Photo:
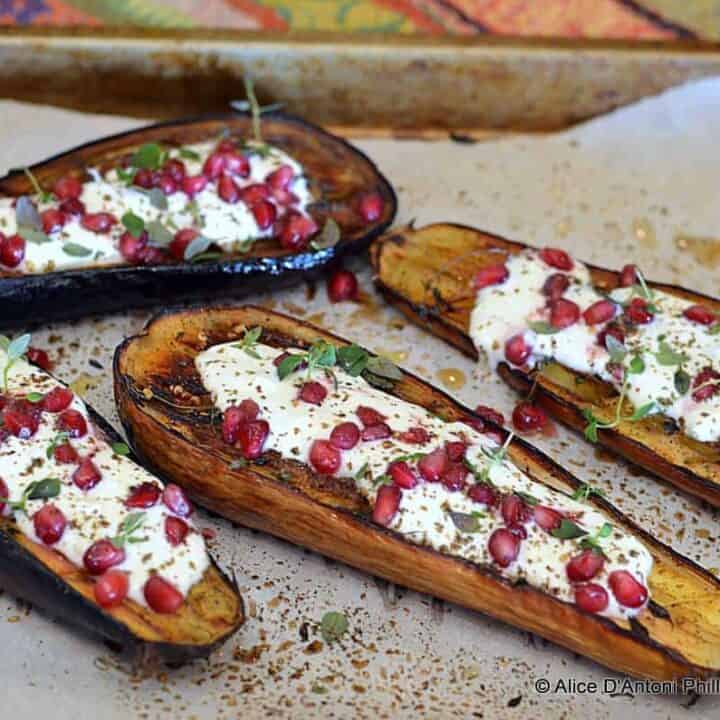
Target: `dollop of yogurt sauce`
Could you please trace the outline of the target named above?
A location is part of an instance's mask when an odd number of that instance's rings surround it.
[[[486,480],[500,496],[519,493],[527,502],[557,510],[575,522],[587,538],[596,538],[606,558],[602,571],[592,580],[606,588],[610,601],[601,614],[610,618],[628,618],[644,608],[628,608],[618,603],[608,585],[608,576],[616,569],[628,570],[645,587],[654,562],[648,550],[632,535],[610,525],[604,515],[591,507],[532,479],[505,457],[489,458],[500,450],[497,438],[480,432],[461,422],[445,422],[418,405],[412,404],[374,387],[363,378],[335,369],[331,377],[321,369],[299,370],[281,381],[273,361],[283,351],[302,352],[292,348],[279,349],[258,342],[249,353],[238,343],[225,343],[208,348],[197,356],[195,362],[204,386],[210,391],[215,405],[223,412],[249,398],[260,406],[260,417],[269,423],[270,429],[265,448],[277,451],[284,457],[311,464],[310,449],[314,440],[327,439],[337,424],[351,422],[361,425],[356,409],[366,406],[383,415],[393,434],[383,440],[361,441],[351,449],[343,450],[337,475],[354,477],[358,490],[374,505],[382,483],[392,483],[387,474],[389,464],[402,458],[414,466],[424,455],[448,442],[466,443],[465,461],[479,473],[489,465]],[[464,489],[450,490],[441,482],[426,482],[418,475],[418,485],[402,491],[398,509],[388,526],[410,542],[431,547],[440,552],[486,566],[494,564],[487,545],[492,532],[506,525],[498,507],[491,508],[472,500],[468,493],[476,480],[469,480]],[[499,572],[512,581],[523,581],[563,601],[574,602],[574,589],[566,574],[566,562],[582,551],[581,538],[561,539],[529,520],[524,526],[527,537],[521,543],[517,558]],[[319,405],[298,398],[302,387],[309,380],[323,384],[328,393]],[[420,428],[428,434],[422,443],[408,441],[408,430]]]
[[[151,574],[158,574],[184,595],[202,578],[209,564],[204,539],[189,517],[182,518],[190,530],[180,545],[173,546],[166,537],[165,520],[173,514],[160,498],[153,506],[140,510],[124,505],[132,490],[144,483],[151,483],[163,489],[161,483],[152,475],[123,455],[116,454],[111,445],[100,437],[92,424],[83,401],[76,394],[68,408],[83,414],[89,431],[82,438],[62,440],[71,444],[81,459],[90,458],[101,473],[101,480],[88,491],[75,486],[72,476],[79,466],[75,463],[58,463],[53,454],[53,447],[58,443],[57,414],[43,412],[37,431],[30,437],[24,438],[4,433],[0,445],[0,477],[7,487],[10,502],[20,501],[26,488],[33,482],[53,478],[61,482],[60,494],[50,499],[27,500],[26,511],[5,509],[5,514],[13,513],[19,532],[43,545],[35,530],[33,516],[49,501],[65,515],[67,524],[61,538],[51,546],[78,567],[83,567],[83,555],[95,541],[120,536],[122,523],[132,513],[142,513],[142,520],[131,541],[124,544],[125,560],[111,569],[126,572],[129,582],[128,597],[143,606],[148,606],[142,589]],[[45,395],[56,388],[64,387],[47,374],[22,360],[16,360],[8,373],[8,387],[2,394],[4,404],[14,398],[23,398],[33,394]],[[0,367],[6,367],[7,355],[0,349]]]
[[[702,371],[720,371],[720,335],[717,321],[705,324],[691,320],[683,314],[695,303],[649,287],[643,283],[617,289],[605,296],[593,286],[587,266],[572,257],[572,270],[562,272],[570,282],[562,297],[576,304],[582,312],[598,301],[609,299],[615,304],[614,317],[600,324],[589,324],[581,314],[576,322],[562,329],[548,328],[551,303],[543,290],[549,278],[561,271],[545,262],[538,251],[529,249],[506,259],[507,279],[478,291],[470,322],[470,335],[476,347],[485,352],[493,369],[501,362],[506,362],[506,342],[519,334],[531,351],[523,364],[529,368],[548,358],[577,372],[596,376],[622,390],[636,408],[649,407],[648,413],[660,413],[675,420],[685,434],[699,441],[712,442],[720,440],[720,384],[712,378],[706,379]],[[634,323],[627,318],[626,308],[635,297],[645,300],[651,312],[651,320],[645,323]],[[599,334],[610,325],[621,328],[625,340],[615,343]],[[705,385],[706,393],[698,393],[699,385]]]
[[[94,232],[82,226],[80,215],[70,215],[63,227],[47,234],[48,241],[26,241],[24,262],[14,270],[29,274],[50,272],[90,266],[100,267],[126,262],[119,250],[119,238],[126,230],[120,220],[129,211],[142,219],[146,227],[154,222],[160,223],[169,233],[169,239],[178,230],[192,228],[225,252],[246,252],[253,241],[273,236],[275,227],[260,228],[249,206],[241,200],[233,203],[225,202],[218,193],[218,182],[211,180],[203,190],[191,197],[180,189],[165,197],[167,208],[159,208],[148,191],[122,180],[116,168],[102,175],[96,168],[88,168],[91,179],[84,181],[80,198],[86,213],[110,213],[117,221],[108,232]],[[239,189],[264,182],[271,173],[285,165],[293,169],[293,178],[287,190],[297,197],[293,209],[305,216],[312,198],[302,165],[279,148],[249,140],[244,153],[249,161],[250,171],[248,177],[232,176]],[[168,158],[184,162],[187,177],[201,174],[204,162],[216,147],[216,141],[206,141],[168,150]],[[0,200],[0,231],[6,235],[22,234],[22,228],[18,228],[13,198],[3,196]],[[31,197],[39,212],[59,206],[56,201],[37,194]],[[279,217],[284,209],[279,202],[276,206]]]

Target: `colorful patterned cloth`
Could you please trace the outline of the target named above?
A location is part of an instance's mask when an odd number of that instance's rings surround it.
[[[499,35],[663,39],[698,37],[705,39],[720,39],[720,0],[559,0],[0,0],[0,24],[75,25],[95,26],[105,24],[169,27],[235,28],[265,30],[307,29],[362,32],[457,34],[462,35],[487,33]]]

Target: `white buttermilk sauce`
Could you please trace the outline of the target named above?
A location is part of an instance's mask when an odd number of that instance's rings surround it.
[[[526,364],[532,367],[541,358],[550,358],[575,371],[596,376],[620,389],[622,382],[608,371],[609,352],[597,343],[597,335],[604,325],[587,325],[581,317],[574,325],[551,334],[538,334],[528,327],[531,321],[547,321],[547,300],[542,291],[546,279],[559,271],[545,263],[534,250],[528,250],[509,258],[505,264],[510,274],[506,282],[479,290],[471,317],[470,335],[476,347],[486,353],[493,368],[503,361],[505,341],[520,332],[533,351]],[[631,376],[626,395],[636,408],[654,401],[654,411],[678,420],[686,435],[708,443],[720,439],[720,393],[698,403],[692,397],[692,388],[682,396],[676,388],[674,379],[679,366],[661,364],[657,357],[661,341],[687,357],[681,368],[692,378],[706,367],[720,368],[720,335],[709,334],[707,326],[687,320],[681,313],[694,303],[654,289],[651,303],[657,308],[654,317],[649,323],[637,326],[626,336],[625,345],[628,351],[623,363],[627,368],[634,356],[642,356],[645,371]],[[574,259],[573,271],[565,273],[572,280],[563,297],[576,303],[582,311],[604,297],[592,286],[587,266]],[[610,295],[615,301],[627,301],[633,288],[619,288]]]
[[[46,502],[51,502],[63,512],[68,524],[59,540],[51,546],[76,566],[83,567],[83,554],[95,541],[116,536],[124,519],[131,513],[145,513],[142,525],[133,535],[143,542],[124,543],[125,560],[112,568],[128,573],[129,584],[128,597],[147,607],[142,588],[152,572],[156,572],[184,595],[202,578],[209,562],[203,538],[189,518],[183,518],[191,529],[182,543],[174,547],[166,539],[164,523],[170,513],[161,500],[148,509],[127,508],[124,503],[133,487],[147,481],[163,487],[155,477],[126,457],[114,454],[111,446],[99,437],[90,420],[84,403],[76,395],[69,407],[82,413],[88,424],[88,433],[82,438],[69,440],[81,458],[92,457],[93,462],[103,475],[101,481],[90,490],[83,491],[73,483],[72,476],[78,465],[58,463],[53,457],[47,457],[49,447],[58,433],[55,427],[56,414],[44,412],[37,432],[31,438],[23,439],[10,435],[0,445],[0,476],[7,485],[10,501],[19,501],[30,482],[56,477],[62,484],[60,495],[48,500],[28,500],[26,514],[19,510],[14,511],[14,518],[21,533],[43,545],[35,532],[32,517]],[[13,364],[9,373],[8,396],[24,396],[32,392],[44,394],[62,385],[49,376],[21,359]],[[0,349],[0,367],[5,367],[8,356]]]
[[[370,472],[355,479],[359,490],[373,504],[378,490],[371,480],[385,474],[389,463],[403,455],[430,451],[448,441],[464,440],[468,444],[467,459],[482,468],[488,460],[481,450],[498,450],[497,442],[462,423],[442,421],[423,408],[397,398],[368,384],[365,380],[336,369],[337,389],[322,370],[314,371],[312,379],[324,384],[329,393],[321,405],[310,404],[297,399],[300,386],[307,380],[307,372],[302,369],[280,382],[273,361],[282,351],[259,343],[253,347],[259,357],[255,358],[231,342],[209,348],[197,356],[196,365],[205,387],[211,392],[215,405],[223,411],[249,397],[261,407],[260,415],[271,427],[265,448],[278,451],[282,456],[308,463],[310,446],[315,439],[327,439],[332,429],[342,421],[360,423],[355,413],[357,406],[367,406],[385,415],[396,436],[385,440],[358,443],[353,449],[341,451],[342,461],[338,476],[355,476],[366,463]],[[415,488],[403,490],[399,509],[389,527],[405,536],[408,541],[483,565],[493,564],[486,545],[492,532],[504,525],[499,513],[479,513],[477,533],[460,532],[448,512],[475,513],[485,507],[469,499],[462,491],[451,491],[441,484],[421,482]],[[500,572],[513,580],[522,580],[566,602],[573,602],[573,590],[566,577],[565,565],[578,550],[578,541],[557,539],[531,522],[517,559]],[[577,522],[592,536],[607,522],[601,512],[531,479],[507,459],[491,468],[490,481],[502,492],[518,491],[532,495],[542,505],[579,515]],[[620,568],[629,570],[638,581],[646,585],[653,563],[650,553],[635,537],[614,527],[610,536],[599,541],[607,558],[603,571],[592,580],[606,588],[610,602],[603,614],[609,617],[629,617],[639,611],[619,606],[607,584],[609,573]],[[425,446],[401,441],[396,434],[420,425],[432,435]]]
[[[126,262],[118,250],[118,238],[126,231],[120,220],[127,211],[131,211],[148,223],[157,219],[173,234],[182,228],[193,228],[226,252],[246,250],[249,242],[272,235],[273,227],[261,230],[248,206],[241,201],[230,205],[218,196],[216,181],[209,181],[205,189],[191,199],[181,190],[166,197],[168,208],[162,211],[153,205],[147,191],[121,181],[114,169],[102,176],[92,168],[88,171],[94,179],[84,182],[80,199],[85,205],[87,213],[107,212],[115,216],[117,222],[108,233],[94,233],[82,227],[79,217],[73,215],[61,229],[49,234],[51,242],[26,242],[25,259],[17,270],[30,274],[93,266],[104,266]],[[304,215],[312,199],[302,166],[293,158],[278,148],[265,145],[266,153],[249,153],[250,174],[246,179],[234,174],[233,179],[239,188],[258,183],[263,183],[269,174],[283,165],[289,165],[295,173],[288,189],[300,199],[295,208]],[[215,140],[188,145],[182,148],[198,154],[199,160],[179,156],[179,150],[169,150],[169,157],[182,159],[188,176],[200,174],[205,160],[217,146]],[[0,199],[0,231],[9,236],[17,233],[14,198],[4,197]],[[65,243],[75,243],[90,251],[88,255],[80,256],[69,254],[63,250]],[[33,198],[40,212],[58,205],[54,201],[42,202],[36,194]]]

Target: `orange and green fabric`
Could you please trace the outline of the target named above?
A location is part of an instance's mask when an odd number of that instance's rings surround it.
[[[488,34],[523,36],[615,38],[667,40],[694,38],[720,40],[720,0],[542,0],[0,0],[0,25],[73,25],[96,26],[105,24],[173,28],[227,28],[281,31],[290,29],[362,32],[453,34],[459,35]]]

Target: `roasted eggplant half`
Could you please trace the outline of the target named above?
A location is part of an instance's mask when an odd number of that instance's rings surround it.
[[[442,223],[419,228],[405,228],[386,234],[372,246],[370,254],[378,288],[387,300],[412,320],[474,359],[479,353],[469,335],[471,316],[475,302],[475,283],[478,272],[525,252],[527,246],[470,227]],[[716,506],[720,506],[720,445],[716,442],[701,442],[681,432],[676,423],[659,413],[630,421],[631,413],[625,413],[620,422],[615,423],[619,395],[616,388],[595,376],[573,371],[557,362],[550,362],[538,373],[500,361],[497,370],[503,380],[526,396],[532,390],[534,400],[567,425],[587,433],[589,416],[614,427],[599,429],[592,439],[669,483]],[[705,310],[709,318],[720,312],[719,300],[678,287],[647,281],[647,287],[693,303]],[[592,283],[605,294],[621,286],[621,273],[588,265]]]
[[[0,326],[7,328],[213,296],[241,296],[260,289],[286,286],[315,275],[345,254],[359,252],[391,223],[396,211],[395,192],[371,160],[344,140],[293,116],[272,111],[258,120],[249,114],[237,113],[154,125],[89,143],[23,170],[17,170],[0,179],[0,305]]]
[[[197,309],[161,315],[149,323],[144,332],[125,341],[116,351],[114,366],[115,395],[120,416],[133,446],[150,467],[185,488],[199,503],[238,523],[268,532],[384,578],[488,614],[535,633],[619,671],[653,679],[712,675],[720,669],[720,584],[716,578],[643,531],[602,498],[591,496],[589,506],[648,550],[654,563],[647,579],[651,601],[640,615],[617,620],[598,616],[522,582],[512,582],[491,563],[479,564],[446,554],[381,525],[380,491],[373,507],[355,479],[316,470],[327,458],[323,452],[306,463],[269,450],[247,457],[248,443],[228,444],[227,412],[219,414],[198,370],[197,357],[227,342],[250,351],[248,335],[280,352],[279,348],[308,348],[311,365],[331,346],[350,363],[363,356],[360,348],[304,322],[257,307]],[[411,403],[440,421],[463,421],[507,444],[507,433],[490,421],[480,419],[447,395],[407,372],[397,371],[389,383],[386,376],[372,380],[394,402]],[[512,462],[536,482],[572,496],[581,483],[526,442],[516,438],[507,447]],[[301,372],[305,365],[282,354],[277,365],[279,376],[293,366]],[[264,403],[268,397],[252,379],[241,392]],[[310,403],[318,402],[317,387],[302,387],[301,398]],[[255,401],[242,404],[237,412],[249,412]],[[477,518],[463,515],[463,523]]]

